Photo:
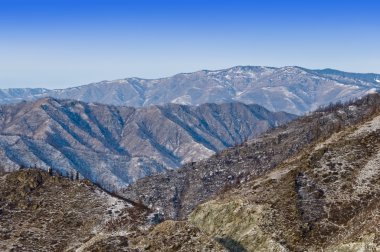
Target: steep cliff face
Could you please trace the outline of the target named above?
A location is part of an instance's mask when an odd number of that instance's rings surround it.
[[[380,251],[380,117],[380,113],[376,112],[372,117],[359,124],[340,131],[323,140],[318,142],[303,150],[297,155],[283,162],[270,172],[244,183],[208,202],[201,205],[189,216],[190,222],[194,224],[207,233],[225,242],[226,246],[243,248],[244,251]],[[343,114],[343,110],[336,111]]]
[[[42,99],[34,102],[0,106],[0,160],[4,171],[18,170],[20,166],[48,169],[50,167],[66,176],[73,177],[78,172],[80,176],[100,184],[107,189],[112,190],[122,187],[142,177],[176,168],[187,162],[198,161],[208,157],[218,151],[234,145],[294,118],[293,115],[280,112],[273,113],[257,105],[246,105],[239,103],[221,104],[223,105],[207,104],[196,107],[173,105],[157,106],[137,109],[133,108],[91,104],[68,100]]]
[[[285,67],[279,68],[255,66],[237,66],[231,68],[214,71],[204,70],[191,73],[182,73],[170,77],[150,80],[138,78],[129,78],[111,81],[106,81],[70,88],[57,90],[35,89],[12,89],[0,90],[0,103],[19,102],[23,100],[34,100],[43,97],[52,97],[60,99],[73,99],[82,101],[116,105],[124,105],[136,107],[173,103],[189,105],[197,105],[207,103],[241,102],[249,104],[259,104],[273,111],[284,111],[294,114],[303,114],[319,107],[339,100],[346,101],[376,91],[379,87],[380,74],[366,74],[348,73],[330,69],[320,70],[312,70],[299,67]]]
[[[195,163],[186,165],[178,170],[143,178],[125,189],[123,195],[136,201],[140,201],[149,206],[162,208],[168,218],[184,218],[200,203],[210,199],[221,192],[255,177],[264,174],[277,166],[286,159],[298,153],[311,144],[320,141],[338,131],[359,123],[373,115],[379,107],[380,102],[379,95],[373,95],[354,103],[345,106],[339,105],[300,118],[261,136],[242,145],[227,149],[205,160]]]

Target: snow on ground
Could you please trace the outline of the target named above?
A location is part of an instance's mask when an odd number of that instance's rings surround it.
[[[189,95],[184,95],[182,96],[181,96],[177,98],[172,100],[171,103],[173,103],[185,105],[190,105],[192,100],[191,96]]]
[[[241,91],[237,92],[236,93],[237,98],[238,97],[245,93],[246,91],[243,92]]]
[[[377,89],[376,88],[372,88],[368,90],[367,93],[370,94],[377,93]]]
[[[123,209],[129,207],[127,208],[132,207],[132,205],[122,200],[112,196],[105,192],[100,190],[97,190],[96,193],[101,197],[103,197],[108,207],[106,211],[107,211],[107,220],[116,218]]]
[[[183,151],[187,152],[184,158],[181,162],[181,164],[184,164],[190,162],[195,162],[208,158],[214,154],[215,154],[215,152],[205,147],[201,144],[197,143],[195,143],[188,149]]]

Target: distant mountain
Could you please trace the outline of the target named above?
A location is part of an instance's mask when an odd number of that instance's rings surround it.
[[[209,103],[242,102],[248,104],[258,104],[272,111],[284,111],[295,114],[302,114],[315,109],[321,105],[326,105],[340,100],[344,101],[374,92],[380,87],[380,74],[365,74],[349,73],[330,69],[320,70],[313,70],[297,67],[285,67],[281,68],[248,66],[238,66],[232,68],[215,71],[206,70],[190,73],[181,73],[168,78],[150,79],[130,78],[112,81],[103,81],[82,86],[58,90],[36,89],[12,89],[0,90],[0,103],[18,102],[22,100],[31,100],[49,96],[61,99],[69,99],[115,105],[122,105],[138,107],[171,103],[194,105]]]
[[[194,162],[208,157],[216,152],[232,146],[276,126],[295,118],[296,116],[282,112],[273,113],[258,105],[246,105],[241,103],[215,104],[204,104],[197,107],[173,104],[138,108],[93,104],[69,100],[56,100],[49,97],[32,102],[25,102],[17,104],[0,106],[0,162],[4,171],[18,170],[20,166],[28,167],[51,168],[67,176],[75,176],[78,170],[79,175],[99,184],[108,189],[116,188],[130,183],[141,177],[176,168],[187,162]]]
[[[11,103],[15,103],[20,102],[24,100],[32,100],[40,98],[38,97],[42,97],[45,95],[49,92],[51,92],[50,90],[41,88],[11,88],[9,89],[0,89],[0,103],[2,104]]]

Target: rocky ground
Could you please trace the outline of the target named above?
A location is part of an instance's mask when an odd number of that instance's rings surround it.
[[[233,249],[238,248],[242,251],[380,251],[380,115],[375,115],[365,123],[351,127],[332,136],[304,150],[299,154],[283,162],[268,174],[258,177],[231,190],[206,203],[199,206],[189,217],[190,222],[194,224],[207,233],[226,242],[227,246]]]
[[[142,202],[146,205],[162,209],[165,213],[166,217],[172,219],[184,219],[198,205],[239,184],[269,172],[285,160],[295,155],[311,145],[324,140],[337,132],[370,119],[380,109],[380,95],[373,95],[346,105],[331,106],[319,111],[300,118],[282,126],[242,145],[222,151],[208,159],[195,163],[190,163],[178,170],[144,178],[129,186],[123,193],[125,197]]]
[[[155,251],[203,251],[224,251],[223,247],[214,240],[189,223],[167,221],[152,227],[156,218],[150,210],[138,204],[115,197],[106,193],[87,181],[74,181],[58,176],[51,176],[45,171],[34,169],[25,169],[17,172],[0,175],[0,251]]]
[[[349,104],[330,106],[265,134],[260,138],[222,152],[207,160],[186,165],[183,169],[166,174],[143,179],[133,185],[120,196],[108,194],[87,181],[70,180],[59,176],[52,176],[43,171],[34,169],[0,175],[0,250],[9,251],[320,251],[380,251],[380,95],[373,95]]]

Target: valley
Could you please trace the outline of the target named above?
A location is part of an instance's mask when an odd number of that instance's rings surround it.
[[[101,251],[109,250],[124,251],[333,251],[378,251],[379,247],[379,165],[380,99],[378,93],[350,103],[333,105],[299,118],[263,134],[256,138],[218,153],[207,159],[186,165],[178,170],[143,178],[130,186],[116,197],[105,192],[87,180],[77,180],[49,174],[43,170],[28,169],[2,174],[1,179],[0,202],[1,236],[0,247],[5,250],[33,247],[41,251]]]

